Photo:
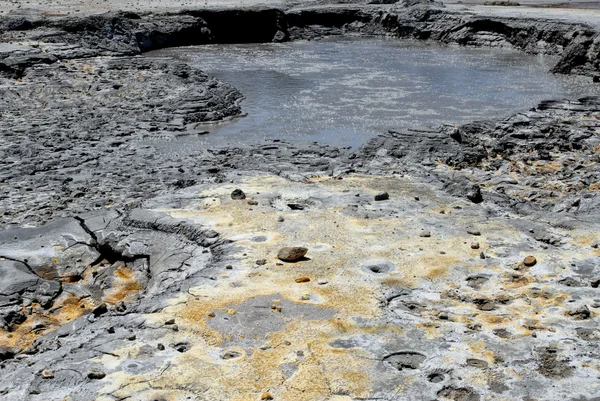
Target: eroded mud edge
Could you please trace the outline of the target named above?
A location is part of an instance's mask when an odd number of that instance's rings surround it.
[[[586,24],[522,17],[485,17],[467,12],[448,11],[439,2],[409,1],[390,6],[374,5],[353,5],[291,9],[279,8],[220,9],[200,9],[161,14],[149,13],[117,12],[81,17],[73,17],[25,11],[0,18],[0,39],[2,43],[25,44],[23,48],[0,51],[0,71],[10,75],[21,75],[26,67],[41,62],[50,63],[56,60],[107,55],[117,56],[130,55],[166,47],[220,43],[255,43],[312,38],[328,35],[355,33],[386,35],[476,46],[510,47],[532,53],[554,54],[562,57],[553,71],[600,77],[600,36],[595,28]]]

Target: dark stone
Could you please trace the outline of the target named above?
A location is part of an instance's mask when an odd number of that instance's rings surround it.
[[[96,307],[92,310],[93,315],[96,317],[100,316],[108,312],[108,308],[106,304],[107,303],[102,303]]]
[[[246,198],[246,194],[240,189],[235,189],[231,194],[231,198],[235,200],[242,200]]]
[[[15,356],[15,352],[13,349],[6,346],[0,345],[0,361],[4,361],[10,359],[11,359]]]
[[[389,198],[389,194],[386,192],[382,192],[375,195],[374,200],[377,201],[381,201],[388,200]]]
[[[100,380],[106,377],[106,373],[103,371],[97,368],[93,368],[88,372],[87,377],[92,380]]]

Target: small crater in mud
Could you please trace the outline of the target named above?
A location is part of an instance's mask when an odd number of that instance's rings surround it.
[[[444,389],[440,390],[437,394],[439,397],[455,401],[480,401],[480,396],[472,390],[468,388],[464,387],[445,387]]]
[[[490,280],[486,277],[481,275],[476,275],[478,276],[473,276],[469,277],[466,279],[467,283],[467,285],[475,289],[478,289]]]
[[[564,378],[570,376],[575,368],[569,364],[569,360],[565,358],[560,358],[558,349],[551,347],[540,349],[538,360],[538,371],[543,375],[547,377],[558,378]]]
[[[181,353],[188,352],[191,347],[189,343],[185,342],[179,342],[181,343],[176,343],[171,345],[172,348]]]
[[[444,381],[445,377],[443,374],[437,373],[433,373],[429,375],[428,376],[428,381],[432,382],[433,383],[439,383],[443,381]]]
[[[485,369],[488,367],[488,363],[485,361],[478,359],[467,359],[467,361],[466,361],[468,366],[476,367],[478,368]]]
[[[362,269],[375,274],[383,274],[391,272],[395,269],[395,265],[389,261],[383,260],[368,260],[361,263],[360,266]]]
[[[411,351],[404,351],[391,354],[383,358],[383,361],[398,370],[401,371],[405,369],[418,369],[421,364],[426,358],[426,356],[420,353]]]

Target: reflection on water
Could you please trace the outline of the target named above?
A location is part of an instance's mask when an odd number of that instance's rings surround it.
[[[205,126],[210,135],[187,137],[163,145],[171,150],[231,144],[255,143],[274,138],[307,141],[316,141],[342,146],[357,146],[376,134],[395,128],[434,126],[445,123],[458,124],[475,120],[507,115],[533,107],[541,100],[580,96],[598,91],[587,78],[555,76],[548,73],[555,58],[527,55],[513,51],[449,46],[429,43],[377,38],[337,39],[279,44],[215,45],[166,49],[149,55],[176,57],[190,63],[238,88],[247,97],[241,104],[247,116],[222,124]]]

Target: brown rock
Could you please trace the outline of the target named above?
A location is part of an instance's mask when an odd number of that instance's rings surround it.
[[[475,249],[475,250],[480,248],[480,246],[478,242],[472,242],[471,245],[471,249]]]
[[[261,400],[272,400],[274,399],[273,395],[272,395],[268,392],[264,392],[261,396]]]
[[[525,257],[523,261],[523,264],[528,267],[534,266],[537,262],[536,258],[535,257],[530,255],[530,256]]]
[[[44,369],[41,373],[42,378],[47,379],[49,379],[54,378],[54,374],[53,374],[52,370],[48,369]]]
[[[294,280],[296,281],[294,282],[299,283],[303,283],[311,281],[309,277],[300,277]]]
[[[288,262],[295,262],[301,259],[305,256],[309,249],[302,247],[285,247],[280,249],[277,256],[280,260]]]

